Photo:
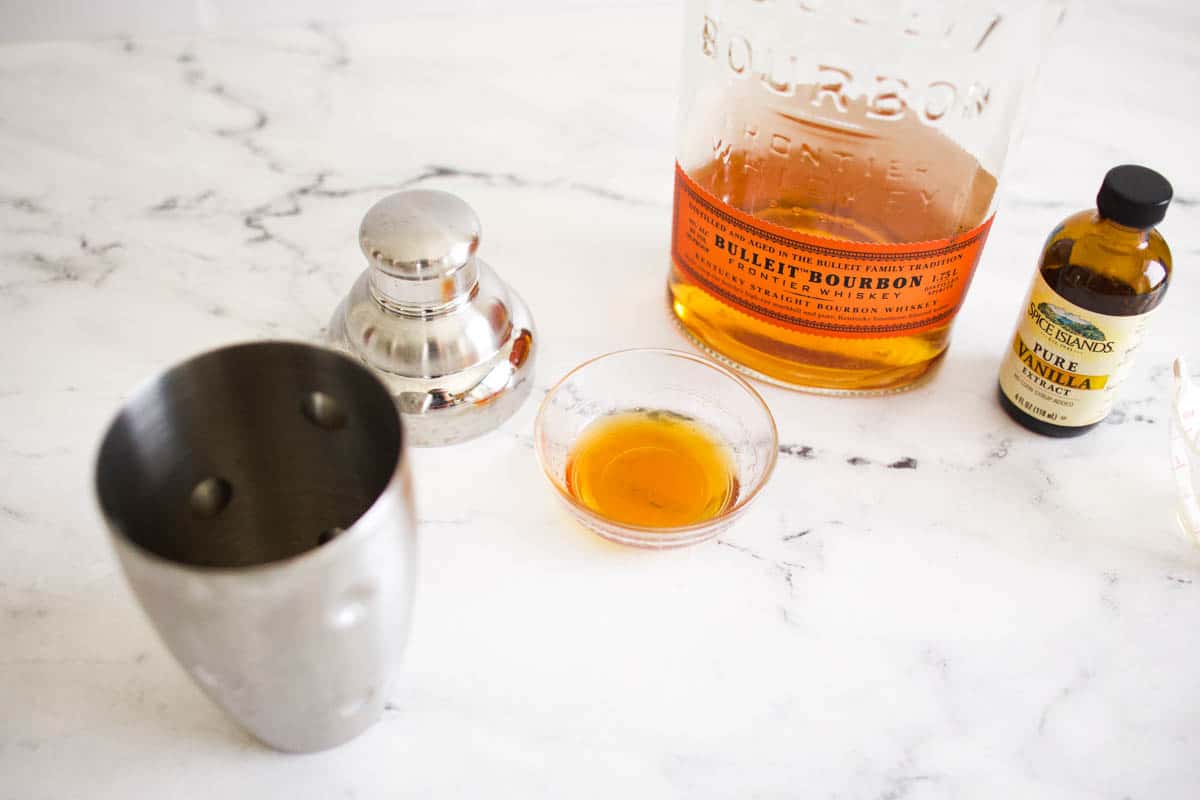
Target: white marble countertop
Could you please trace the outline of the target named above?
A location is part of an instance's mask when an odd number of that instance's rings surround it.
[[[772,483],[748,516],[720,540],[684,551],[649,553],[606,544],[570,521],[541,477],[531,449],[532,401],[502,430],[465,446],[413,453],[423,535],[416,626],[383,722],[354,742],[325,754],[286,757],[255,744],[204,698],[161,646],[122,581],[92,499],[92,461],[101,430],[131,388],[163,367],[210,346],[265,337],[313,339],[361,267],[354,234],[362,212],[388,190],[417,184],[460,192],[484,220],[483,253],[528,299],[544,337],[535,396],[582,358],[629,345],[687,346],[664,312],[678,43],[676,8],[419,19],[396,24],[81,43],[26,44],[0,48],[0,494],[0,798],[449,797],[1194,798],[1200,790],[1200,552],[1176,535],[1165,439],[1170,358],[1181,353],[1200,364],[1200,174],[1195,163],[1200,16],[1182,1],[1136,6],[1093,3],[1068,18],[1044,72],[1033,116],[1008,168],[1003,202],[945,368],[930,385],[904,396],[847,402],[764,388],[786,445]],[[1178,196],[1162,229],[1175,249],[1177,276],[1111,421],[1077,441],[1042,440],[1009,421],[994,402],[995,370],[1043,237],[1062,215],[1089,204],[1106,168],[1132,159],[1172,178]]]

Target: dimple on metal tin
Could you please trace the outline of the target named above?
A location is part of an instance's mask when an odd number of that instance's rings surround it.
[[[392,391],[404,421],[409,443],[415,446],[435,446],[463,441],[490,431],[508,419],[523,404],[532,386],[536,336],[532,318],[523,300],[476,254],[482,233],[479,219],[469,205],[453,194],[432,190],[414,190],[393,194],[376,203],[364,217],[358,239],[369,264],[333,314],[329,330],[330,342],[360,360],[378,375]]]

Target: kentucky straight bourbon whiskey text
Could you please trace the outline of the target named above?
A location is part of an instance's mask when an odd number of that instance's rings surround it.
[[[1003,162],[1031,71],[1019,58],[1022,46],[1038,57],[1042,43],[1040,5],[1000,19],[979,9],[938,4],[870,7],[836,2],[818,4],[716,0],[689,4],[679,151],[676,174],[669,297],[672,311],[687,334],[704,348],[756,376],[781,384],[833,393],[880,393],[911,386],[942,358],[990,229],[997,168]]]

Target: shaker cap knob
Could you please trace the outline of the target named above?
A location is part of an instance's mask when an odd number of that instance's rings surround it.
[[[410,190],[389,195],[370,208],[362,221],[359,232],[360,247],[371,265],[371,287],[378,301],[397,310],[421,314],[449,308],[469,295],[479,278],[474,256],[480,242],[481,228],[477,215],[465,201],[447,192],[432,190]]]
[[[422,280],[443,277],[461,268],[470,261],[479,245],[481,229],[478,217],[467,203],[453,194],[434,190],[410,190],[389,195],[370,208],[360,225],[359,238],[361,250],[374,267],[394,277],[412,280]]]

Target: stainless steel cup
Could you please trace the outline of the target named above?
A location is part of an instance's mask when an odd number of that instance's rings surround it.
[[[303,752],[333,747],[358,735],[381,716],[388,681],[407,636],[415,576],[415,522],[400,418],[388,389],[365,368],[339,353],[303,344],[267,342],[233,346],[200,355],[171,369],[137,390],[113,422],[101,443],[96,479],[99,501],[126,576],[145,611],[177,660],[216,703],[260,740],[279,750]]]

